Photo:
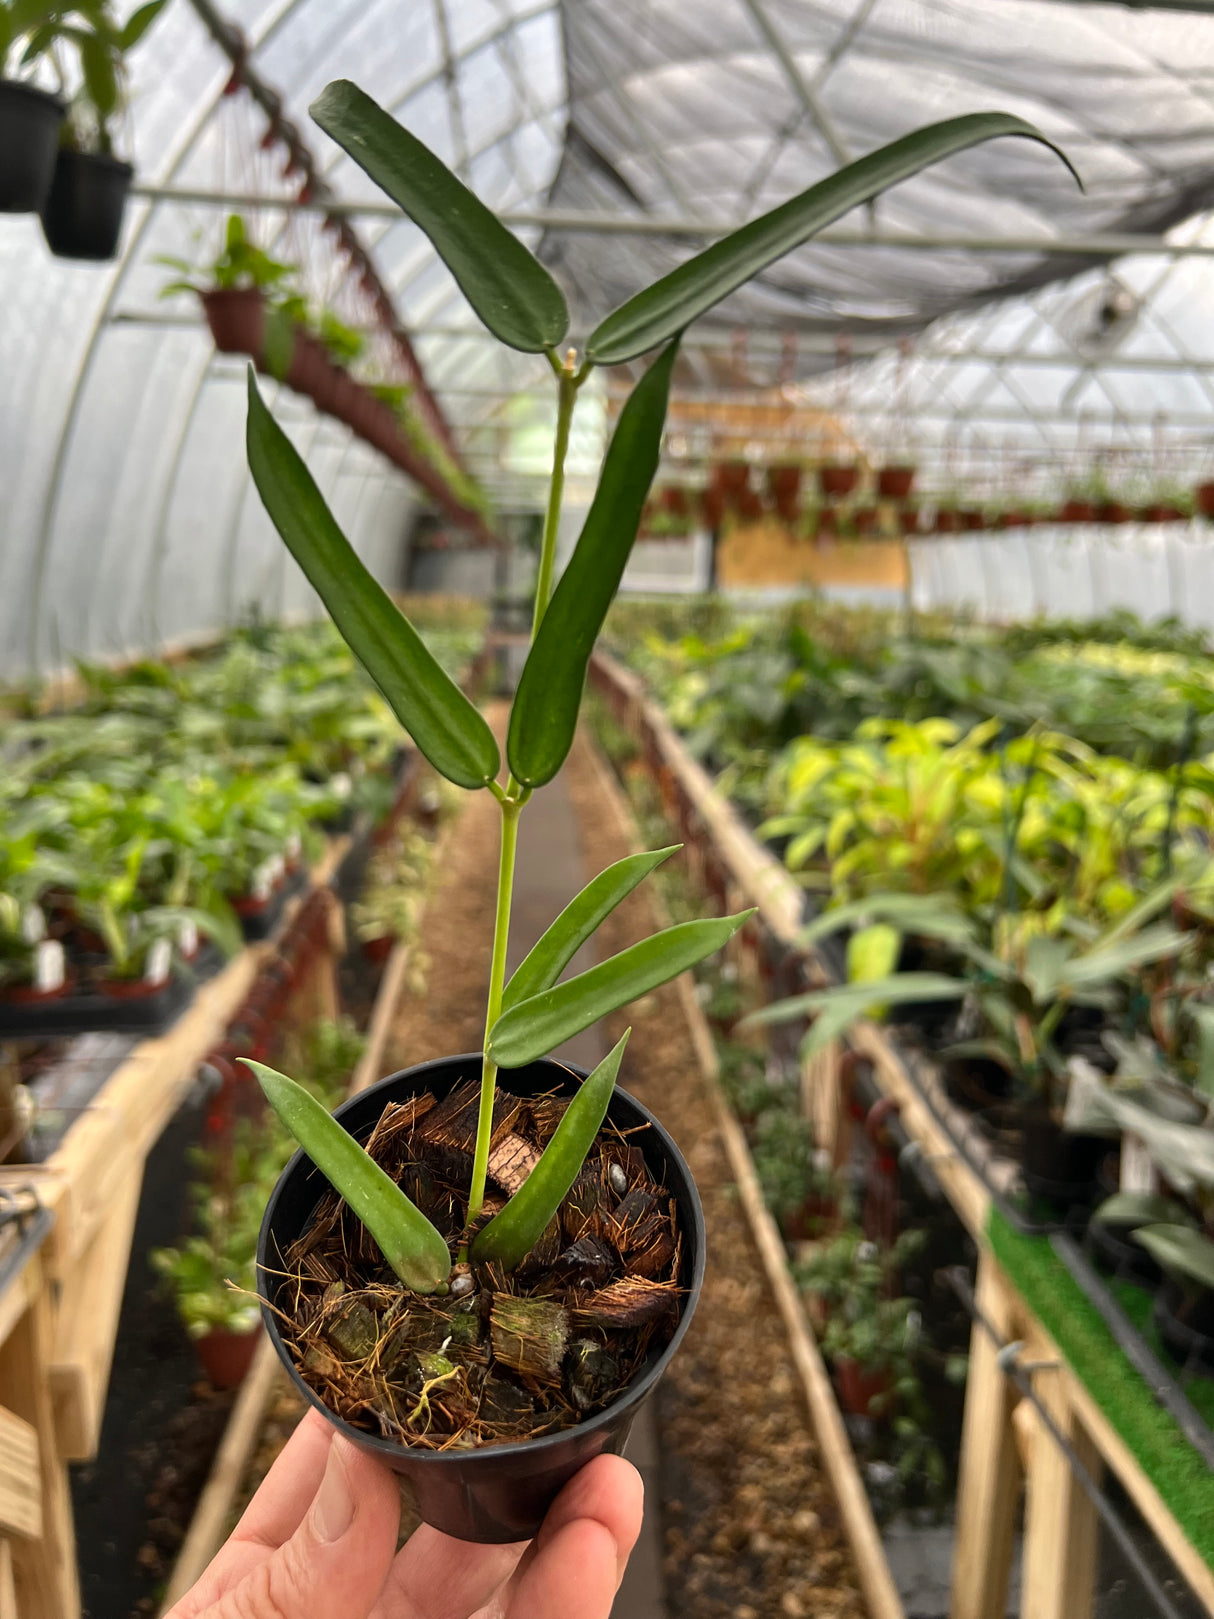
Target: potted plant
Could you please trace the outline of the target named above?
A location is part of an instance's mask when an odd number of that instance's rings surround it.
[[[424,1064],[380,1082],[330,1115],[286,1076],[255,1066],[269,1101],[303,1146],[271,1196],[259,1241],[258,1280],[267,1328],[303,1394],[348,1436],[413,1481],[423,1518],[463,1538],[513,1541],[533,1533],[556,1491],[588,1456],[617,1445],[684,1333],[703,1275],[703,1230],[694,1185],[676,1148],[651,1116],[615,1085],[628,1034],[587,1077],[545,1059],[557,1044],[715,952],[751,914],[680,923],[569,980],[560,977],[579,945],[670,851],[630,856],[599,874],[558,918],[506,984],[505,962],[519,817],[533,792],[556,776],[572,744],[590,654],[625,567],[659,458],[669,385],[682,330],[766,266],[895,180],[996,133],[1041,137],[1022,121],[995,114],[952,120],[895,143],[720,243],[613,312],[588,337],[584,360],[560,351],[569,323],[565,299],[547,271],[429,151],[352,84],[332,84],[312,108],[313,117],[428,235],[482,322],[508,347],[547,356],[557,381],[557,432],[529,648],[509,715],[504,771],[498,742],[484,718],[444,672],[341,534],[302,461],[249,380],[248,452],[252,474],[271,519],[338,626],[436,770],[461,787],[490,792],[502,814],[498,896],[482,1052]],[[617,365],[660,350],[622,408],[583,531],[556,587],[552,587],[566,447],[578,392],[595,365]]]
[[[147,0],[120,26],[111,14],[108,0],[74,0],[72,16],[60,32],[78,47],[83,77],[81,88],[69,106],[50,187],[40,211],[43,232],[50,250],[59,257],[97,261],[111,260],[117,252],[127,197],[134,172],[132,165],[114,156],[114,124],[127,108],[125,55],[143,38],[167,0]]]
[[[177,273],[160,291],[162,299],[187,291],[199,298],[217,351],[249,355],[260,368],[267,366],[267,342],[275,341],[266,315],[270,307],[280,308],[291,296],[291,283],[298,270],[295,265],[273,259],[250,240],[243,217],[233,213],[226,222],[222,251],[201,275],[188,260],[162,256],[158,261]],[[285,377],[292,365],[293,354],[289,352],[274,373]],[[293,307],[288,305],[287,321]]]
[[[179,1247],[153,1250],[149,1261],[172,1291],[179,1315],[195,1347],[205,1375],[216,1389],[236,1388],[247,1373],[260,1335],[260,1319],[255,1290],[255,1263],[257,1238],[266,1198],[289,1154],[289,1144],[278,1130],[268,1131],[247,1119],[237,1119],[230,1142],[194,1153],[197,1176],[191,1187],[195,1229]]]
[[[903,502],[909,498],[912,490],[917,469],[914,465],[900,464],[890,464],[879,470],[877,477],[878,494],[881,498]]]
[[[798,499],[803,473],[801,464],[794,462],[770,465],[767,470],[767,483],[775,510],[784,521],[791,523],[796,521],[799,509]]]
[[[416,826],[403,827],[394,838],[376,850],[369,861],[364,892],[351,908],[351,921],[364,953],[372,961],[383,961],[398,941],[408,941],[417,937],[433,855],[433,846]]]
[[[859,481],[859,468],[853,464],[828,464],[818,466],[818,480],[820,489],[823,495],[829,498],[842,498],[851,494],[856,488]]]
[[[60,131],[66,111],[64,100],[24,78],[13,77],[14,72],[35,69],[40,60],[47,57],[58,35],[58,23],[66,8],[46,0],[0,0],[0,213],[29,213],[41,210],[52,181]]]

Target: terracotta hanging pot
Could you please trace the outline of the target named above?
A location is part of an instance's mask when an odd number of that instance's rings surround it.
[[[917,468],[910,465],[890,465],[880,470],[877,477],[878,494],[883,498],[902,501],[908,498],[912,489]]]
[[[1095,508],[1092,502],[1076,498],[1065,501],[1059,510],[1059,520],[1066,523],[1078,524],[1091,522],[1095,520]]]
[[[953,534],[961,532],[962,526],[962,515],[957,509],[949,507],[939,507],[936,512],[933,531],[938,534]]]
[[[802,467],[794,462],[770,466],[767,470],[767,484],[775,509],[785,521],[795,521],[799,508],[798,496],[802,477]]]
[[[247,355],[260,365],[263,355],[265,338],[265,300],[262,292],[255,288],[211,289],[199,295],[216,350],[220,352]]]
[[[853,465],[828,464],[818,467],[818,477],[821,490],[824,495],[837,498],[849,495],[856,487],[859,480],[859,469]]]
[[[1214,481],[1200,483],[1195,490],[1195,494],[1197,511],[1204,517],[1214,518]]]
[[[1096,509],[1096,520],[1102,523],[1117,525],[1125,524],[1131,520],[1131,510],[1127,505],[1115,500],[1109,500],[1099,503]]]

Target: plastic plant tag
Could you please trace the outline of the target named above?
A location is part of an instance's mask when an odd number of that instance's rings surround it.
[[[46,938],[47,929],[45,915],[39,906],[31,905],[23,912],[21,927],[22,940],[26,943],[34,946]]]
[[[65,956],[62,942],[44,939],[38,944],[35,957],[34,988],[41,993],[50,993],[62,988],[65,982],[66,970]]]
[[[158,985],[163,983],[168,979],[171,965],[171,941],[167,938],[162,937],[153,941],[148,951],[145,964],[144,983]]]

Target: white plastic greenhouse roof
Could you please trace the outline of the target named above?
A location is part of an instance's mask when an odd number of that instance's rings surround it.
[[[1034,478],[1094,450],[1197,466],[1214,422],[1214,226],[1214,22],[1197,0],[1184,9],[1029,0],[333,0],[173,0],[133,59],[132,139],[141,187],[114,266],[51,260],[33,219],[0,218],[0,675],[193,635],[258,604],[266,611],[302,609],[309,596],[263,519],[244,470],[242,367],[214,354],[192,297],[162,301],[163,255],[212,256],[227,212],[241,207],[265,244],[304,263],[311,288],[353,322],[368,316],[318,211],[283,208],[299,189],[247,93],[226,94],[232,67],[213,34],[239,29],[248,71],[278,96],[379,270],[471,468],[507,494],[535,466],[527,424],[547,414],[548,369],[485,341],[429,244],[409,222],[387,216],[373,186],[307,119],[307,104],[332,77],[351,77],[430,144],[549,261],[569,292],[579,328],[695,249],[705,230],[738,223],[871,149],[931,119],[996,107],[1030,119],[1066,148],[1087,181],[1082,197],[1051,155],[1026,141],[995,141],[905,184],[739,293],[689,339],[684,384],[709,396],[777,387],[827,404],[874,454],[912,438],[940,480],[1038,454]],[[283,389],[278,407],[372,565],[389,570],[414,498],[401,473]],[[601,442],[602,409],[585,412],[574,458],[592,467]]]

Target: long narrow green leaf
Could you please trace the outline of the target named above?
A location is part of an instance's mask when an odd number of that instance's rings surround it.
[[[751,910],[733,916],[687,922],[663,930],[586,971],[516,1005],[498,1019],[489,1034],[488,1056],[504,1068],[521,1067],[551,1052],[557,1046],[600,1019],[673,978],[721,948],[755,911]]]
[[[855,923],[887,922],[903,932],[947,941],[972,939],[974,924],[952,901],[942,896],[891,893],[870,895],[821,912],[800,933],[801,942],[807,945]]]
[[[497,1260],[507,1272],[515,1268],[535,1246],[573,1184],[605,1118],[631,1028],[585,1080],[567,1108],[555,1132],[521,1187],[475,1238],[469,1254],[474,1264]]]
[[[1061,966],[1057,973],[1057,981],[1060,987],[1074,988],[1106,982],[1132,969],[1178,954],[1188,941],[1188,936],[1180,933],[1167,924],[1156,924],[1104,948],[1096,947]]]
[[[749,1014],[742,1020],[741,1027],[747,1027],[792,1021],[834,1006],[851,1005],[857,1008],[852,1015],[859,1017],[868,1006],[964,997],[969,987],[965,981],[940,974],[907,972],[893,974],[885,979],[866,983],[834,985],[778,1001]]]
[[[275,527],[329,611],[340,633],[377,685],[421,751],[444,777],[465,788],[482,788],[498,774],[501,753],[486,720],[440,666],[411,625],[361,561],[335,522],[303,461],[262,400],[250,366],[248,384],[247,454],[251,473]]]
[[[339,81],[329,84],[310,108],[311,116],[428,236],[483,324],[504,344],[525,352],[540,352],[562,342],[570,320],[564,295],[547,270],[471,191],[429,149],[351,82]]]
[[[634,389],[621,414],[606,457],[601,478],[575,550],[555,590],[523,668],[511,711],[506,752],[514,776],[526,786],[541,786],[555,776],[572,745],[588,662],[600,629],[628,561],[648,491],[657,468],[671,375],[678,344],[672,342]]]
[[[288,1077],[252,1059],[241,1059],[256,1077],[271,1107],[299,1144],[359,1218],[382,1251],[387,1262],[406,1287],[421,1293],[433,1293],[444,1285],[451,1271],[451,1257],[445,1239],[383,1170],[309,1092]]]
[[[657,851],[628,856],[600,872],[556,918],[517,969],[505,987],[502,1005],[503,1012],[553,985],[575,954],[623,899],[654,869],[683,845],[677,844]]]
[[[1012,115],[982,112],[944,121],[920,129],[851,164],[720,241],[627,301],[596,328],[587,344],[587,356],[598,365],[621,364],[662,344],[755,276],[834,221],[926,167],[981,142],[999,136],[1025,137],[1051,148],[1079,180],[1067,156],[1032,125]]]

